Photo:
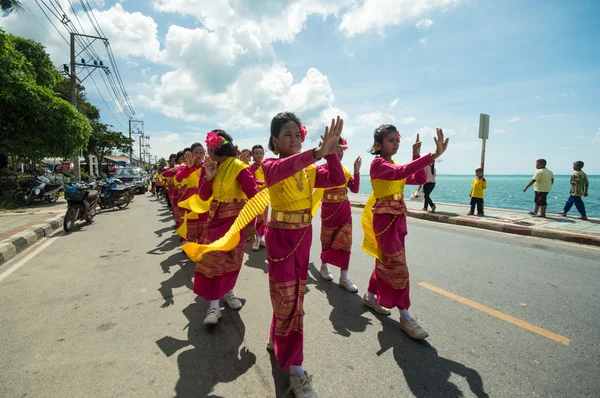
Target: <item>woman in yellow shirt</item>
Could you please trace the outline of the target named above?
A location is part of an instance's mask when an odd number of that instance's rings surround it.
[[[466,215],[474,215],[475,206],[477,206],[477,216],[484,217],[484,191],[487,187],[487,182],[483,175],[483,169],[479,168],[475,170],[476,177],[472,183],[472,189],[470,194],[471,200],[470,204],[471,206],[470,212]]]

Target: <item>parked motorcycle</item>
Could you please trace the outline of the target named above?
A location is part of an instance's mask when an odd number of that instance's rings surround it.
[[[70,232],[73,228],[76,221],[80,220],[84,220],[89,224],[93,222],[93,219],[96,214],[96,210],[98,203],[98,191],[94,190],[91,185],[86,184],[70,185],[65,191],[65,198],[68,203],[68,208],[64,218],[63,227],[66,232]]]
[[[104,209],[118,207],[119,209],[123,209],[127,207],[135,194],[135,186],[132,186],[120,184],[119,185],[115,179],[108,179],[104,181],[97,182],[97,186],[100,192],[99,199],[99,205],[101,209]]]
[[[36,202],[40,202],[44,201],[48,203],[53,203],[57,201],[64,187],[62,182],[52,182],[47,178],[43,176],[37,176],[35,179],[27,180],[20,182],[21,189],[17,190],[13,195],[13,198],[19,200],[24,200],[26,205],[28,206]]]

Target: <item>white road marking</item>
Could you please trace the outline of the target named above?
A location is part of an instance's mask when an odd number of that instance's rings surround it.
[[[47,241],[37,248],[31,253],[29,254],[0,275],[0,282],[1,282],[10,275],[24,265],[30,260],[38,254],[55,241],[59,237],[55,237],[47,239]]]

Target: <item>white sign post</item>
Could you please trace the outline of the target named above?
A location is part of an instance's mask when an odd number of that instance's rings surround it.
[[[485,156],[486,145],[486,141],[489,137],[489,115],[485,114],[480,114],[479,129],[479,136],[482,140],[481,164],[481,169],[484,170]]]

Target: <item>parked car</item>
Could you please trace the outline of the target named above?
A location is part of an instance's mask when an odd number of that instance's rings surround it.
[[[64,162],[57,166],[55,170],[58,172],[65,172],[71,170],[73,167],[73,163],[69,162]]]
[[[147,184],[143,175],[143,169],[136,167],[124,167],[116,170],[116,177],[124,183],[133,183],[136,187],[138,193],[145,193],[147,190]]]

